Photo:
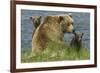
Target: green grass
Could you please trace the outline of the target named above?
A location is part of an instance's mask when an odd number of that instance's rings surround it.
[[[56,61],[71,60],[86,60],[90,58],[90,52],[85,48],[81,48],[78,53],[76,50],[76,49],[71,47],[67,44],[59,44],[54,42],[50,42],[46,44],[48,45],[47,46],[44,50],[44,51],[34,56],[33,55],[31,51],[31,49],[23,49],[21,52],[21,62],[23,63],[38,62],[43,62],[52,61]]]

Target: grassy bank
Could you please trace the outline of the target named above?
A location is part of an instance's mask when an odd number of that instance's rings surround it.
[[[32,55],[31,50],[32,49],[22,49],[21,54],[21,62],[23,63],[38,62],[43,62],[52,61],[56,61],[71,60],[85,60],[90,58],[90,54],[88,50],[85,48],[81,48],[78,53],[76,50],[76,48],[73,48],[69,46],[66,44],[60,44],[52,42],[49,43],[47,43],[47,46],[44,51],[39,54],[35,56]]]

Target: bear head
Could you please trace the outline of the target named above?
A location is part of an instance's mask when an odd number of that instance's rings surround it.
[[[77,42],[81,42],[82,40],[82,38],[84,33],[78,33],[74,32],[75,37],[74,37]]]
[[[74,26],[73,28],[74,21],[71,14],[67,14],[63,16],[59,16],[60,19],[60,23],[62,27],[62,29],[64,33],[67,32],[73,32],[74,30]]]
[[[32,20],[32,21],[36,29],[40,24],[41,22],[41,16],[33,16],[29,18]]]

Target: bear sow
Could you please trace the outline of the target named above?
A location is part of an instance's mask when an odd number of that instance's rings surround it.
[[[34,33],[33,31],[34,35],[32,37],[32,52],[34,53],[38,53],[42,51],[44,51],[42,50],[46,47],[46,43],[50,41],[53,41],[59,43],[64,43],[64,33],[67,32],[73,32],[74,28],[73,27],[73,23],[74,23],[73,19],[71,15],[65,14],[67,15],[58,15],[46,16],[43,21],[42,23],[38,22],[40,23],[36,29]]]

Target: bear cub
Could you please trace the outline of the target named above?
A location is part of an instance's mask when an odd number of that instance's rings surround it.
[[[29,18],[32,20],[32,21],[35,28],[36,28],[40,25],[42,17],[40,16],[33,16]]]
[[[82,38],[84,33],[76,32],[75,31],[73,32],[74,36],[72,39],[70,44],[71,46],[72,47],[76,49],[76,51],[79,51],[82,47]]]
[[[29,18],[31,19],[34,26],[34,27],[32,34],[32,38],[33,36],[35,31],[40,24],[41,22],[42,17],[40,16],[33,16]]]

